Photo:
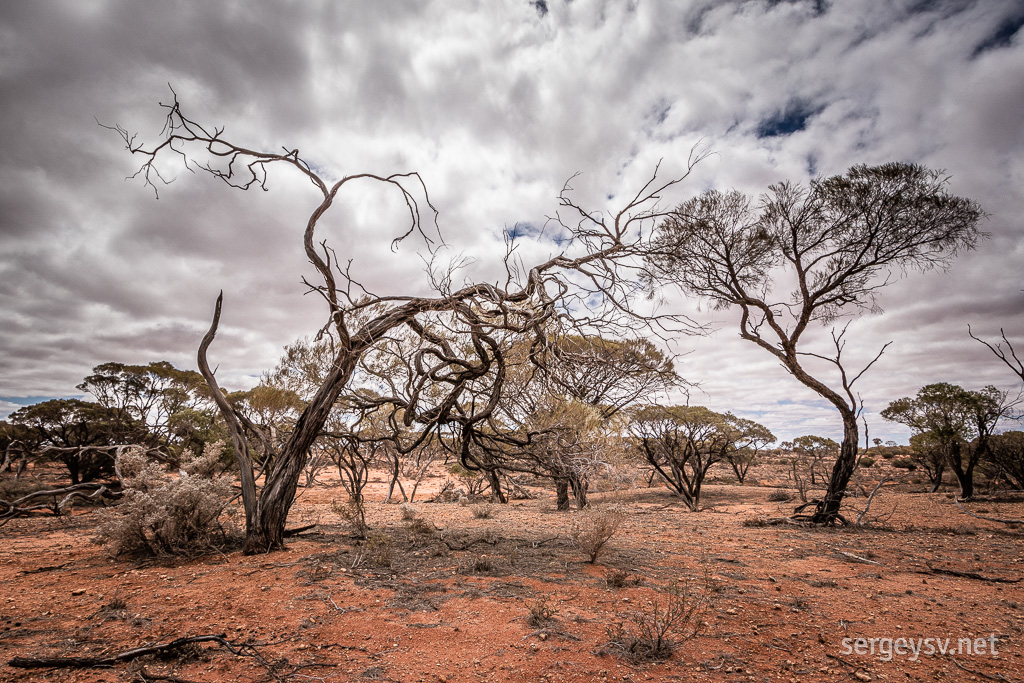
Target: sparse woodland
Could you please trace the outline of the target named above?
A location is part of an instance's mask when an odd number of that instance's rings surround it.
[[[386,228],[398,246],[413,242],[430,253],[443,237],[427,186],[416,173],[352,174],[331,183],[296,151],[262,152],[189,118],[176,98],[168,105],[164,138],[148,144],[118,125],[112,128],[141,163],[136,179],[162,192],[164,163],[173,160],[234,190],[269,189],[274,173],[303,174],[310,182],[310,215],[294,236],[317,276],[304,283],[323,302],[323,327],[301,331],[254,388],[222,387],[214,371],[221,315],[241,293],[211,282],[211,318],[192,371],[155,359],[147,365],[104,362],[78,385],[84,399],[55,399],[20,408],[0,424],[0,532],[10,540],[1,575],[9,594],[0,641],[10,655],[2,680],[88,680],[77,673],[90,670],[102,680],[516,680],[516,669],[558,680],[718,679],[873,680],[880,670],[876,659],[839,656],[847,597],[866,615],[854,633],[905,627],[914,616],[940,636],[962,621],[1021,656],[1024,498],[1024,432],[1017,430],[1022,369],[1010,339],[980,340],[1008,370],[1006,388],[930,384],[911,397],[894,397],[882,417],[912,429],[910,445],[867,441],[856,382],[871,382],[871,368],[847,365],[844,318],[873,308],[878,291],[903,270],[942,268],[980,239],[981,206],[948,193],[943,173],[907,163],[862,167],[803,186],[783,180],[757,198],[711,190],[687,200],[686,177],[652,177],[614,212],[578,205],[567,182],[550,227],[563,238],[556,256],[524,266],[507,244],[505,281],[456,285],[455,271],[431,260],[430,297],[366,292],[317,228],[324,214],[371,182],[392,192],[408,221]],[[771,353],[803,389],[834,406],[842,442],[810,434],[780,443],[769,424],[699,406],[667,345],[707,331],[682,315],[650,315],[646,297],[666,286],[734,312],[751,354]],[[1020,680],[1020,660],[929,660],[915,675]],[[466,637],[458,669],[437,669],[430,653]],[[804,341],[812,325],[831,331],[832,347],[822,352]],[[965,595],[958,600],[928,590],[934,582]],[[773,292],[780,281],[795,282],[794,292]]]

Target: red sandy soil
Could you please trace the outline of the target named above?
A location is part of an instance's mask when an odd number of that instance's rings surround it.
[[[712,484],[704,494],[705,511],[691,513],[661,487],[597,494],[594,502],[613,501],[625,511],[625,522],[593,566],[568,541],[571,525],[583,512],[556,512],[552,494],[493,508],[492,518],[477,518],[474,505],[416,502],[417,517],[430,523],[427,534],[412,530],[399,505],[383,505],[380,478],[371,485],[368,521],[372,529],[370,542],[357,541],[330,505],[344,490],[330,484],[302,491],[289,525],[318,524],[277,553],[246,557],[236,550],[194,558],[137,562],[111,558],[104,548],[90,542],[99,511],[79,508],[70,518],[16,518],[0,529],[0,681],[446,681],[655,681],[1024,680],[1024,581],[1024,545],[1018,531],[960,513],[948,493],[927,494],[919,484],[881,492],[870,510],[889,517],[866,528],[821,529],[788,525],[752,526],[752,520],[785,516],[794,503],[768,502],[770,487]],[[664,601],[673,585],[700,591],[709,573],[711,605],[702,634],[680,644],[666,662],[633,663],[608,652],[609,628]],[[17,669],[6,664],[12,657],[101,657],[181,637],[213,634],[251,645],[261,658],[235,655],[213,642],[104,669]],[[842,647],[844,638],[951,638],[987,638],[994,633],[998,654],[902,655],[886,661]],[[1024,518],[1024,502],[1004,498],[972,503],[971,510],[1000,518]],[[529,613],[543,603],[555,612],[553,621],[541,628],[528,624]],[[617,571],[642,579],[641,584],[612,588],[606,577]],[[444,476],[428,478],[417,497],[429,498]],[[865,505],[862,496],[848,502],[853,517]]]

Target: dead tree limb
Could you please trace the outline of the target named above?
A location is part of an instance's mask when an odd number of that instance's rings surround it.
[[[985,520],[1011,525],[1024,525],[1024,519],[1013,519],[999,518],[977,514],[968,510],[962,505],[961,501],[958,497],[954,496],[954,501],[961,511],[970,516]]]
[[[47,511],[60,516],[75,499],[90,500],[97,500],[108,499],[115,500],[121,497],[121,492],[115,489],[118,485],[114,483],[88,482],[58,489],[46,490],[34,492],[13,501],[6,501],[0,500],[0,526],[16,516],[27,516],[37,512]],[[34,500],[52,498],[51,502],[26,505]],[[58,502],[59,496],[63,496]]]
[[[855,523],[856,526],[861,526],[863,520],[869,511],[875,496],[884,484],[895,479],[894,475],[887,475],[877,483],[868,496],[866,504],[864,508],[857,516]]]
[[[880,563],[876,561],[866,558],[847,552],[836,549],[835,552],[852,561],[864,564],[875,565],[880,565]]]
[[[1001,681],[1009,681],[1006,677],[1001,674],[987,674],[978,670],[969,668],[962,664],[953,657],[950,657],[951,661],[960,669],[971,674],[977,675],[988,680]]]
[[[240,647],[227,640],[225,634],[218,635],[205,635],[179,638],[168,643],[136,648],[108,657],[15,657],[7,662],[9,666],[17,668],[92,668],[109,667],[119,663],[128,662],[143,656],[170,653],[187,645],[208,642],[215,642],[226,648],[235,654],[242,654]]]
[[[1021,578],[1010,579],[1001,577],[989,577],[973,572],[968,572],[942,568],[933,567],[931,564],[926,562],[926,567],[931,571],[919,573],[927,573],[965,578],[987,582],[1012,584],[1020,582]]]

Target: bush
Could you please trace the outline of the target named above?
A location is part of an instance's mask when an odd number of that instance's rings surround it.
[[[607,629],[608,641],[603,650],[624,658],[634,663],[667,659],[678,645],[698,635],[704,625],[703,619],[710,607],[710,577],[706,574],[695,590],[687,586],[675,587],[669,590],[663,598],[655,598],[639,610],[630,613],[625,620]]]
[[[873,466],[876,462],[875,458],[865,456],[860,459],[859,466],[865,468],[869,468]]]
[[[540,599],[528,606],[527,624],[536,629],[547,627],[556,621],[556,609],[552,607],[543,599]]]
[[[791,495],[786,491],[781,489],[777,489],[768,494],[768,501],[773,502],[787,502],[791,499]]]
[[[574,546],[586,555],[589,563],[594,564],[605,545],[617,531],[623,520],[623,515],[619,510],[611,508],[597,509],[592,508],[580,513],[574,522],[570,531],[570,538]]]
[[[891,465],[895,468],[905,469],[909,471],[914,471],[917,469],[917,465],[911,458],[901,457],[892,460]]]
[[[115,556],[126,555],[135,556],[187,555],[222,547],[228,538],[220,519],[233,493],[230,478],[217,472],[221,446],[219,442],[205,446],[202,456],[197,457],[189,451],[183,458],[179,475],[174,477],[164,472],[158,464],[148,460],[139,449],[127,450],[116,459],[116,470],[123,486],[123,501],[115,508],[104,511],[94,542],[108,545]]]
[[[484,505],[477,505],[472,508],[473,516],[478,519],[491,519],[494,515],[494,506],[488,504]]]

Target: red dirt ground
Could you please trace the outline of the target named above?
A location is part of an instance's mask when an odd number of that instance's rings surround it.
[[[920,486],[882,492],[871,510],[893,515],[869,528],[814,529],[795,526],[754,526],[752,520],[789,514],[794,504],[769,502],[770,487],[717,484],[706,487],[705,510],[693,514],[659,487],[595,495],[597,503],[612,499],[626,511],[626,521],[593,566],[569,543],[569,528],[580,512],[557,513],[552,495],[495,507],[492,519],[476,518],[473,505],[416,502],[417,517],[430,522],[431,533],[415,533],[397,505],[368,504],[371,540],[357,543],[330,505],[343,489],[325,486],[302,491],[289,525],[318,524],[274,554],[247,557],[236,551],[185,560],[134,562],[114,559],[91,541],[97,510],[76,510],[70,518],[14,519],[0,529],[0,681],[430,681],[667,681],[1024,680],[1024,589],[1024,542],[1015,530],[960,513],[949,495],[923,493]],[[679,584],[698,589],[705,570],[712,578],[705,630],[660,663],[631,663],[606,652],[609,628],[665,598],[665,589]],[[197,646],[164,659],[150,657],[104,669],[16,669],[5,664],[14,656],[105,656],[180,637],[223,633],[232,643],[251,643],[263,660],[235,655],[214,643]],[[998,654],[901,655],[888,660],[843,648],[844,638],[951,638],[988,638],[994,633]],[[973,511],[1004,518],[1024,518],[1024,501],[973,502]],[[554,621],[540,629],[528,624],[530,610],[543,603],[554,611]],[[617,570],[644,579],[640,585],[612,588],[606,578]],[[444,478],[428,479],[417,497],[428,498]],[[380,479],[371,485],[370,501],[382,499]],[[864,505],[863,497],[848,504],[854,513]]]

